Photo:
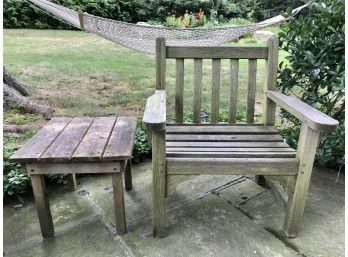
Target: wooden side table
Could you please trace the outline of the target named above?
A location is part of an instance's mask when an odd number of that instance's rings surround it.
[[[124,202],[123,192],[122,173],[124,173],[126,190],[132,190],[132,185],[130,161],[132,154],[136,128],[136,119],[132,117],[100,117],[96,118],[84,117],[72,118],[58,117],[52,119],[32,138],[15,153],[9,160],[21,163],[24,172],[30,174],[41,230],[43,237],[50,237],[54,235],[54,228],[49,203],[48,195],[45,187],[44,174],[56,174],[67,173],[72,174],[71,180],[76,186],[75,173],[111,173],[114,198],[115,217],[116,221],[116,227],[118,234],[122,234],[126,233],[126,228]]]

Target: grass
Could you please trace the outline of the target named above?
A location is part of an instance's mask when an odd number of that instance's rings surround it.
[[[4,123],[14,125],[22,125],[30,123],[34,123],[43,119],[44,119],[43,115],[39,114],[24,113],[22,110],[18,109],[13,109],[6,112],[6,116],[4,118]]]
[[[111,114],[122,115],[134,115],[141,119],[147,97],[154,93],[155,83],[155,60],[153,56],[122,47],[95,35],[77,31],[29,30],[4,30],[4,64],[17,78],[30,86],[30,90],[35,99],[53,107],[56,111],[56,115],[75,116],[99,116]],[[185,98],[184,108],[186,112],[192,112],[193,90],[192,76],[193,72],[193,62],[189,60],[185,64]],[[211,87],[211,61],[203,60],[203,79],[202,108],[210,109]],[[229,91],[229,61],[223,59],[221,77],[221,98],[220,111],[226,111],[228,107]],[[240,65],[238,107],[241,112],[246,109],[247,83],[247,61],[241,60]],[[168,113],[172,115],[174,108],[175,70],[175,61],[169,60],[167,66],[167,85]],[[257,85],[256,98],[256,113],[260,112],[262,97],[264,61],[258,61]],[[246,39],[237,44],[248,45],[265,45],[264,41]],[[16,123],[13,113],[5,113],[5,121]],[[284,59],[285,54],[280,52],[280,61]]]

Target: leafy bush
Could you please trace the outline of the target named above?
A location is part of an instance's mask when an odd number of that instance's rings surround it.
[[[29,192],[31,186],[30,179],[28,175],[22,173],[21,165],[17,163],[10,162],[9,159],[11,155],[13,155],[16,150],[18,150],[23,143],[34,135],[34,131],[30,131],[23,134],[18,138],[16,137],[6,136],[4,137],[3,156],[3,192],[5,198],[17,198],[20,202],[24,201],[22,196]],[[61,174],[47,175],[46,177],[49,183],[56,184],[66,184],[67,180],[66,175]]]
[[[23,175],[21,169],[21,165],[17,163],[13,163],[9,162],[9,157],[20,147],[12,146],[5,146],[3,149],[3,188],[4,196],[17,196],[18,200],[23,201],[21,195],[27,191],[30,185],[30,180],[28,175]]]
[[[338,168],[344,165],[344,122],[345,104],[344,71],[345,67],[344,52],[344,2],[341,0],[321,0],[313,5],[310,15],[303,16],[301,15],[296,19],[290,21],[281,26],[279,34],[280,44],[280,48],[288,52],[287,61],[279,64],[279,86],[282,92],[289,93],[297,95],[300,99],[319,110],[336,119],[341,123],[336,133],[324,134],[317,153],[316,159],[323,165],[334,168]],[[282,113],[283,122],[288,124],[287,128],[283,129],[283,133],[290,145],[296,146],[299,134],[300,124],[297,120],[288,113],[284,111]]]
[[[136,136],[134,145],[133,154],[133,159],[131,159],[135,162],[145,161],[147,159],[151,158],[151,149],[149,144],[148,139],[146,132],[142,128],[138,128],[136,132]]]

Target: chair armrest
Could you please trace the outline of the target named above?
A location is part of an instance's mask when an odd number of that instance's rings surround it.
[[[323,113],[319,111],[295,97],[291,97],[283,94],[279,92],[275,91],[267,90],[267,97],[278,105],[286,110],[300,120],[300,121],[305,123],[314,130],[321,132],[332,132],[336,131],[338,125],[338,121]]]
[[[143,118],[143,122],[144,122],[146,128],[152,130],[160,130],[165,129],[166,123],[166,91],[164,90],[156,90],[155,94],[151,96],[147,99],[147,101]]]

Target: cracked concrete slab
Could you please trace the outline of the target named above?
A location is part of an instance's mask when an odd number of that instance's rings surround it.
[[[6,256],[152,256],[271,256],[314,256],[321,257],[342,256],[344,248],[343,240],[344,234],[343,220],[344,204],[344,193],[342,181],[338,186],[332,182],[333,174],[314,173],[309,201],[305,216],[305,227],[298,238],[289,240],[283,238],[279,233],[283,220],[284,210],[273,196],[270,191],[260,187],[250,178],[239,176],[200,176],[180,184],[175,193],[167,199],[168,237],[163,239],[152,238],[152,184],[151,162],[133,166],[133,190],[125,193],[126,214],[128,234],[121,236],[115,234],[111,179],[109,175],[96,175],[79,178],[80,183],[77,192],[69,193],[63,188],[50,188],[50,199],[55,228],[57,234],[54,238],[42,240],[33,199],[26,200],[25,207],[16,213],[11,205],[4,206],[4,247]],[[321,250],[326,247],[327,251]]]
[[[282,230],[283,223],[285,215],[285,210],[279,201],[272,195],[271,191],[267,191],[266,193],[254,198],[241,206],[241,210],[247,213],[256,222],[270,231],[282,240],[296,248],[305,256],[310,257],[344,257],[344,251],[344,180],[342,177],[336,182],[336,174],[332,171],[321,168],[314,168],[311,180],[311,184],[304,215],[304,223],[298,237],[292,239],[286,238]]]
[[[14,209],[12,204],[5,205],[3,208],[3,213],[4,217],[3,221],[4,237],[3,241],[5,250],[16,248],[19,242],[24,243],[42,239],[41,235],[40,228],[35,205],[32,198],[29,197],[25,203],[23,208],[18,209]],[[93,219],[96,215],[88,203],[74,192],[67,192],[67,186],[55,186],[49,188],[50,204],[55,230],[57,232],[66,230],[79,224],[87,221]]]
[[[127,226],[131,227],[137,223],[147,219],[152,216],[152,166],[150,162],[139,165],[133,165],[134,167],[132,172],[133,180],[133,190],[124,193]],[[198,176],[198,177],[184,182],[179,185],[175,193],[168,197],[167,202],[167,209],[174,208],[184,202],[189,200],[198,198],[204,193],[220,187],[224,185],[242,178],[242,176]],[[100,176],[94,176],[85,178],[85,180],[81,182],[82,188],[88,192],[93,201],[97,203],[105,213],[106,217],[115,225],[114,216],[114,210],[109,206],[113,201],[113,197],[111,183],[111,175],[102,175]]]
[[[151,256],[155,257],[164,256],[170,257],[175,256],[204,256],[208,257],[213,256],[233,256],[238,257],[255,256],[266,257],[281,256],[285,257],[289,256],[298,256],[296,252],[262,228],[259,224],[254,223],[225,200],[213,194],[209,194],[198,200],[186,204],[180,208],[172,209],[167,215],[169,225],[167,237],[162,239],[154,239],[151,232],[152,230],[151,222],[145,225],[147,229],[144,228],[144,224],[134,229],[124,236],[124,240],[136,256]]]
[[[127,256],[118,241],[115,241],[113,237],[101,222],[94,220],[94,221],[74,227],[73,229],[57,235],[55,237],[43,239],[36,243],[29,244],[16,250],[8,251],[5,256],[12,257],[39,257],[37,256],[54,257],[70,256],[77,257],[104,257]]]

